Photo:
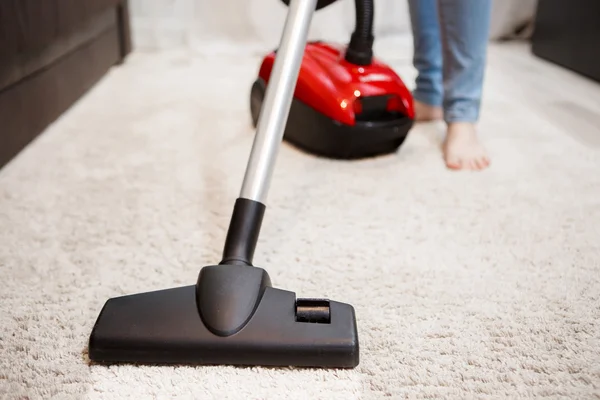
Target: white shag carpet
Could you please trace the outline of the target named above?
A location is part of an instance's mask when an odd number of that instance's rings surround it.
[[[285,145],[281,147],[255,263],[267,268],[276,286],[296,291],[301,296],[326,296],[356,306],[361,346],[361,364],[354,370],[305,370],[220,367],[107,367],[87,365],[87,339],[101,306],[110,297],[194,283],[200,266],[218,262],[233,203],[238,194],[253,136],[249,120],[248,95],[260,58],[249,56],[202,57],[181,53],[135,54],[112,72],[0,173],[0,397],[10,399],[229,399],[534,398],[600,399],[600,115],[600,85],[535,59],[522,45],[492,46],[480,132],[494,160],[489,171],[476,173],[446,171],[439,152],[441,126],[434,124],[416,126],[399,154],[356,162],[337,162],[314,158]],[[392,63],[412,87],[411,49],[378,43],[379,56]]]

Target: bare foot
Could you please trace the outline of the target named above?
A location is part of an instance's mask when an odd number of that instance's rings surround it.
[[[415,117],[415,121],[430,121],[441,120],[443,117],[443,111],[441,107],[432,106],[416,100],[414,101]]]
[[[476,132],[475,125],[471,123],[456,122],[458,123],[450,123],[448,127],[446,139],[444,143],[444,156],[447,167],[452,169],[475,170],[482,170],[489,166],[490,161],[486,151],[479,141]]]

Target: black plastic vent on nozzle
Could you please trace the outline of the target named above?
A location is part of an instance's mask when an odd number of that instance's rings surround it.
[[[315,323],[328,324],[331,322],[330,309],[330,302],[326,299],[296,299],[296,322]]]

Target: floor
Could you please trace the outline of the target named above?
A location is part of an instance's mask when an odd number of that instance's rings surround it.
[[[417,125],[397,155],[349,163],[312,158],[284,144],[280,151],[255,262],[268,270],[275,285],[305,296],[328,297],[355,305],[361,346],[361,364],[354,370],[308,370],[217,367],[107,367],[87,365],[87,339],[102,305],[110,297],[194,283],[200,267],[218,261],[233,202],[237,197],[253,138],[248,109],[248,93],[260,59],[250,56],[193,57],[185,53],[136,54],[110,74],[0,173],[0,397],[20,399],[80,398],[93,399],[240,399],[511,398],[600,398],[600,110],[600,85],[532,57],[523,43],[492,46],[480,132],[492,156],[492,168],[483,172],[451,172],[443,167],[439,147],[443,128],[437,124]],[[377,54],[395,66],[410,86],[414,77],[405,43],[378,42]]]

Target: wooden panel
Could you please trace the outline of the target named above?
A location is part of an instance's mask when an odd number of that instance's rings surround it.
[[[86,23],[103,11],[110,8],[114,9],[122,0],[95,0],[91,1],[71,0],[0,0],[0,59],[5,60],[16,54],[33,50],[40,50],[58,38],[72,34],[84,28]]]
[[[105,10],[88,21],[77,31],[68,35],[63,35],[54,39],[49,43],[41,48],[30,48],[9,57],[0,57],[0,92],[30,75],[42,69],[46,68],[51,64],[68,54],[74,51],[79,47],[92,40],[115,24],[117,20],[117,14],[114,8]]]
[[[539,57],[557,64],[600,82],[600,0],[573,0],[566,2],[562,0],[540,0],[538,6],[535,30],[532,40],[532,52]]]
[[[119,61],[121,54],[119,34],[117,24],[113,26],[95,39],[42,71],[32,75],[21,82],[0,93],[0,168],[4,165],[66,110],[104,75],[110,67]]]

